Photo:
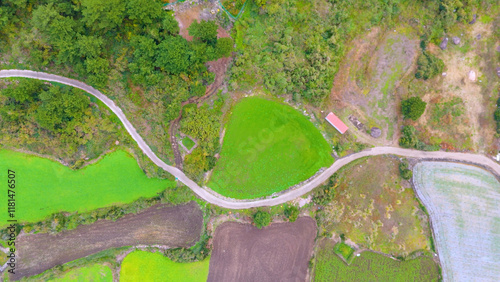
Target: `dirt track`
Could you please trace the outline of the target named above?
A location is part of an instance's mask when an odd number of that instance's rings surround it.
[[[500,175],[500,165],[487,156],[479,154],[448,152],[441,151],[433,152],[427,152],[409,149],[405,149],[396,147],[376,147],[347,156],[339,159],[331,166],[305,184],[298,185],[293,189],[285,191],[271,198],[252,200],[237,200],[224,197],[206,188],[203,188],[186,176],[182,171],[163,162],[156,155],[137,132],[120,108],[109,98],[94,88],[86,84],[76,80],[52,74],[45,73],[26,70],[0,70],[0,78],[15,77],[24,77],[42,80],[57,82],[78,88],[83,90],[99,99],[115,113],[131,136],[137,143],[146,156],[148,156],[155,164],[171,174],[187,186],[202,199],[212,204],[231,209],[246,209],[254,207],[269,206],[273,206],[293,200],[311,191],[325,181],[334,173],[343,166],[350,162],[362,157],[389,154],[415,158],[434,159],[442,159],[463,162],[478,164],[489,169],[497,175]]]
[[[216,229],[213,246],[213,250],[210,262],[208,281],[224,282],[241,281],[306,281],[308,265],[313,248],[314,240],[316,236],[316,225],[313,219],[309,217],[303,217],[292,223],[276,223],[261,230],[251,225],[232,222],[224,223]]]
[[[167,207],[159,205],[150,208],[138,214],[129,214],[119,219],[115,222],[107,220],[100,220],[93,224],[80,226],[76,229],[59,233],[54,235],[45,233],[41,234],[20,235],[16,241],[18,263],[15,275],[11,276],[11,279],[17,280],[23,277],[35,275],[55,266],[111,248],[138,245],[162,245],[170,247],[185,247],[190,246],[199,240],[203,223],[203,218],[201,210],[194,201],[188,204],[174,207]]]

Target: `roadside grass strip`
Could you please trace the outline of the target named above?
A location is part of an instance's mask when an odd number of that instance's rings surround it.
[[[15,218],[19,222],[36,222],[44,219],[54,213],[63,211],[70,212],[83,212],[117,204],[128,203],[143,197],[152,197],[167,188],[174,187],[176,183],[170,180],[152,179],[148,178],[138,165],[134,158],[124,151],[116,151],[105,156],[97,162],[78,170],[73,170],[57,162],[31,155],[7,150],[0,150],[0,170],[6,174],[9,169],[16,172],[15,200]],[[6,225],[9,218],[7,212],[1,214],[0,221],[1,226]],[[7,191],[0,194],[0,201],[7,203]]]
[[[330,154],[331,148],[321,134],[309,120],[298,111],[289,106],[260,98],[251,97],[243,99],[233,107],[224,138],[220,157],[207,186],[224,196],[239,199],[247,199],[263,197],[286,189],[307,179],[315,174],[320,168],[329,166],[334,162]]]
[[[314,282],[327,281],[427,281],[438,281],[439,275],[439,268],[437,264],[433,262],[432,258],[423,256],[407,261],[397,261],[383,255],[375,253],[369,251],[361,253],[359,257],[355,256],[350,265],[345,264],[340,257],[336,255],[334,247],[329,246],[320,249],[316,255],[316,261],[314,275]]]
[[[500,274],[500,184],[494,176],[487,171],[475,166],[455,163],[441,162],[425,162],[417,164],[414,168],[414,181],[416,192],[429,213],[433,227],[435,243],[443,271],[443,281],[498,281]]]
[[[152,253],[144,251],[134,251],[125,257],[121,265],[120,278],[120,282],[129,282],[141,281],[145,282],[152,281],[163,281],[190,282],[207,281],[210,257],[209,257],[200,262],[186,263],[176,263],[159,253]]]
[[[63,275],[62,277],[54,279],[48,281],[61,282],[66,282],[73,281],[84,282],[88,281],[99,282],[113,282],[113,275],[111,270],[108,266],[96,264],[95,265],[83,267],[71,270]]]

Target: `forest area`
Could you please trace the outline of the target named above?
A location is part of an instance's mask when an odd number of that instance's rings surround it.
[[[391,0],[386,1],[284,0],[261,0],[249,1],[239,19],[228,26],[227,18],[218,16],[216,21],[194,21],[189,28],[189,35],[195,38],[190,42],[179,35],[180,28],[173,11],[163,10],[161,1],[139,0],[113,1],[80,0],[71,2],[60,0],[5,0],[0,6],[0,67],[42,70],[79,79],[101,90],[122,107],[153,150],[168,163],[173,163],[174,156],[168,131],[172,121],[181,114],[180,131],[198,140],[201,145],[185,157],[186,173],[196,178],[213,167],[220,149],[218,136],[221,129],[226,97],[220,96],[214,105],[181,105],[191,98],[203,96],[209,84],[214,81],[214,73],[208,71],[206,63],[224,57],[234,56],[234,61],[229,67],[228,91],[249,91],[259,86],[276,96],[290,96],[294,102],[319,107],[331,91],[333,80],[352,39],[376,26],[393,27],[401,23],[409,24],[418,31],[424,56],[431,63],[432,56],[424,51],[429,42],[438,43],[444,35],[458,23],[468,23],[478,10],[493,5],[493,0],[453,0],[421,1]],[[83,156],[92,158],[99,154],[97,147],[109,148],[112,137],[75,137],[78,133],[70,130],[63,142],[67,145],[57,157],[63,157],[72,165]],[[22,135],[11,128],[8,134],[18,137],[11,144],[27,144],[20,136],[39,136],[38,132],[49,134],[64,134],[46,127],[31,117],[34,134]],[[3,103],[12,107],[22,104],[7,94],[1,94]],[[217,38],[219,25],[230,29],[231,37]],[[3,109],[0,124],[6,124],[9,118]],[[42,101],[35,94],[31,104],[41,105]],[[417,75],[426,80],[428,74],[419,69]],[[441,71],[440,67],[430,70],[434,76]],[[413,140],[409,128],[404,135]]]
[[[182,102],[190,98],[204,95],[207,87],[214,79],[214,74],[208,71],[205,63],[230,56],[233,48],[232,38],[217,38],[217,24],[213,21],[194,22],[189,28],[189,33],[195,40],[189,41],[179,35],[179,26],[171,11],[162,10],[162,1],[139,0],[119,1],[106,1],[86,0],[76,1],[54,0],[7,0],[0,3],[0,67],[5,68],[17,68],[47,71],[79,79],[101,90],[119,103],[132,118],[153,148],[167,161],[172,157],[167,136],[169,124],[180,112]],[[78,158],[74,151],[77,142],[81,152],[86,142],[75,138],[61,142],[66,148],[65,157],[73,156],[69,162],[74,163]],[[5,105],[15,106],[23,103],[1,91]],[[56,133],[53,128],[43,127],[38,119],[34,126],[49,133]],[[9,122],[4,110],[0,122],[1,126]],[[38,95],[33,95],[32,104],[42,103]],[[19,137],[18,133],[12,130],[8,133]],[[65,118],[55,111],[58,119]]]
[[[233,30],[238,54],[234,65],[231,70],[231,88],[238,90],[246,90],[262,83],[273,95],[291,94],[295,101],[302,101],[318,106],[331,90],[333,78],[346,51],[350,40],[373,27],[382,25],[390,28],[400,22],[415,22],[422,26],[421,35],[422,47],[431,41],[437,43],[447,30],[458,22],[466,23],[472,20],[474,12],[484,4],[493,5],[495,1],[463,0],[413,1],[397,0],[380,1],[378,0],[356,1],[316,0],[311,1],[293,0],[258,0],[247,7],[248,11],[236,22]]]

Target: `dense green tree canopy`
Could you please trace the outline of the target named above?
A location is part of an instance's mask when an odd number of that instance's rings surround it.
[[[121,0],[80,0],[81,4],[82,20],[88,28],[95,30],[109,30],[118,27],[122,22],[125,16],[125,7],[130,5],[128,3]],[[127,1],[130,2],[136,2],[134,1]],[[136,16],[135,12],[133,16]]]
[[[434,77],[439,74],[443,72],[444,66],[444,62],[440,59],[428,52],[423,52],[418,59],[417,63],[418,67],[415,77],[417,78],[426,80]]]
[[[73,124],[81,122],[86,110],[89,106],[89,100],[83,95],[76,95],[68,88],[61,89],[56,87],[50,87],[47,91],[43,91],[39,96],[41,103],[37,110],[36,119],[38,121],[39,125],[50,130],[55,131],[66,129],[69,124]]]
[[[400,146],[401,146],[405,148],[416,148],[419,142],[418,138],[416,134],[416,129],[412,126],[404,126],[402,131],[402,135],[400,138],[399,142]]]
[[[189,35],[211,45],[213,45],[217,40],[217,31],[218,27],[216,23],[212,21],[207,21],[203,20],[200,22],[194,21],[191,25],[188,30],[189,31]]]
[[[157,1],[145,0],[137,0],[133,1],[126,1],[126,12],[129,19],[134,20],[141,23],[146,25],[148,24],[152,24],[156,19],[161,17],[162,9],[161,2]]]
[[[191,61],[190,60],[191,54],[189,46],[187,40],[179,36],[174,37],[169,37],[161,42],[158,47],[157,52],[155,66],[169,73],[174,74],[179,74],[183,72],[187,72],[190,66]]]
[[[257,211],[253,216],[254,225],[260,229],[264,227],[269,225],[271,222],[271,216],[269,212],[261,211]]]
[[[402,101],[402,112],[405,118],[409,118],[413,120],[417,120],[424,112],[426,107],[426,103],[421,98],[417,97],[412,97],[410,98]]]

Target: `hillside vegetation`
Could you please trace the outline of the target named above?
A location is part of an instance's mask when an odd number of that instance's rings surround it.
[[[0,141],[3,145],[26,149],[39,153],[48,154],[64,161],[76,168],[84,162],[80,159],[88,158],[93,159],[101,154],[118,140],[123,140],[115,115],[110,115],[105,107],[91,102],[79,89],[45,83],[37,80],[23,79],[18,80],[8,85],[3,89],[0,88]]]
[[[213,81],[214,75],[208,71],[205,63],[226,56],[230,56],[233,44],[230,38],[217,39],[217,24],[212,21],[195,22],[189,28],[189,33],[195,40],[189,41],[179,35],[179,26],[171,12],[163,11],[161,0],[145,0],[107,1],[85,0],[72,1],[60,0],[39,0],[13,1],[7,0],[0,3],[0,68],[27,68],[35,70],[41,70],[77,78],[90,84],[115,99],[141,134],[156,152],[165,159],[171,157],[171,150],[168,141],[167,131],[170,121],[177,116],[181,108],[181,103],[191,97],[205,95],[206,86]]]
[[[422,22],[423,27],[422,33],[424,42],[437,40],[458,21],[464,23],[470,21],[475,10],[486,1],[490,6],[495,1],[443,0],[425,2],[397,0],[386,1],[370,0],[365,1],[301,0],[267,0],[248,4],[245,12],[235,25],[235,31],[238,56],[232,70],[232,81],[231,86],[235,89],[250,89],[261,82],[275,95],[292,94],[295,100],[303,99],[316,105],[330,92],[332,79],[339,67],[339,63],[348,47],[346,43],[356,35],[374,26],[381,24],[390,26],[404,18]]]
[[[314,175],[320,168],[329,166],[334,161],[330,155],[331,150],[329,145],[321,134],[308,119],[292,107],[276,102],[254,97],[243,99],[234,106],[227,125],[220,156],[208,186],[224,196],[241,199],[262,197],[288,188]]]

